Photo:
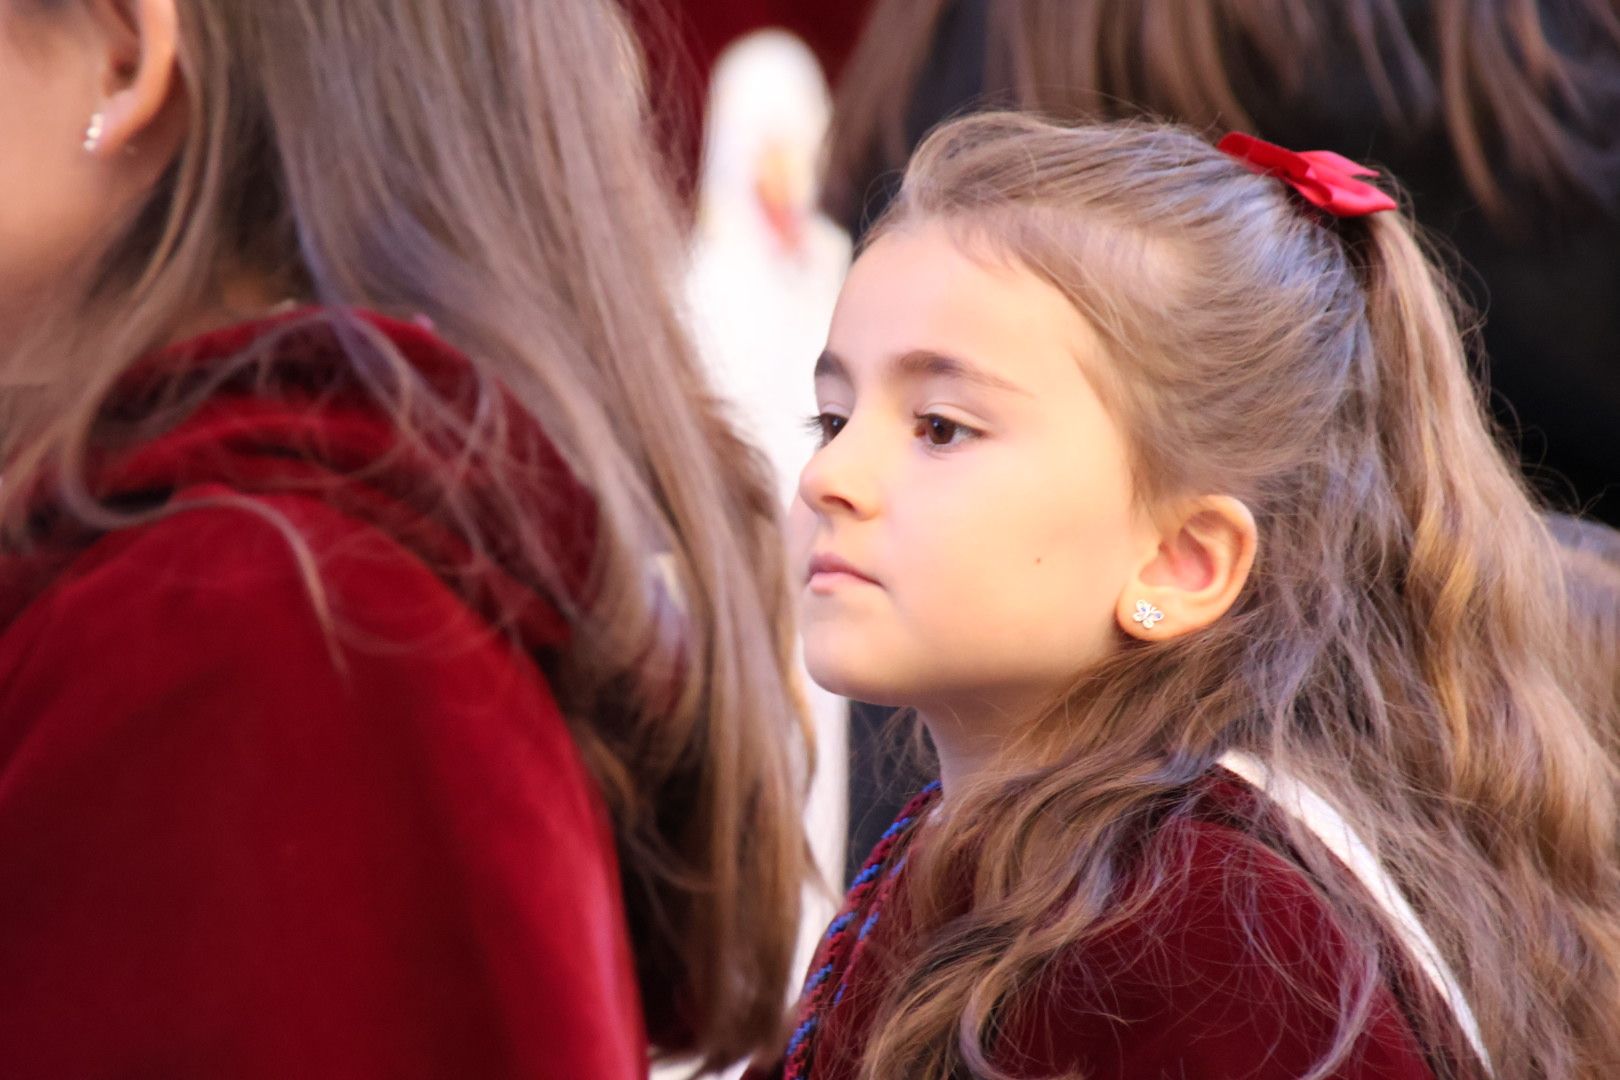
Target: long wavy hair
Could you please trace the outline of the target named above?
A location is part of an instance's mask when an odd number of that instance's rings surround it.
[[[1071,122],[1157,116],[1203,128],[1254,130],[1255,74],[1275,84],[1274,94],[1293,102],[1320,93],[1367,92],[1395,131],[1439,134],[1449,141],[1463,177],[1481,204],[1500,216],[1508,207],[1502,179],[1508,175],[1552,192],[1610,198],[1601,178],[1612,177],[1620,149],[1613,127],[1620,96],[1614,73],[1620,60],[1620,10],[1612,0],[1573,0],[1557,5],[1534,0],[1345,0],[1330,5],[1303,0],[1021,0],[987,4],[985,79],[991,103],[1041,112]],[[899,169],[905,162],[907,110],[942,18],[957,0],[880,0],[839,87],[829,157],[827,201],[839,218],[852,219],[866,193],[851,188],[877,169]],[[1355,67],[1324,89],[1317,80],[1328,58],[1350,45]]]
[[[1226,751],[1248,752],[1324,794],[1363,838],[1410,900],[1471,1004],[1498,1076],[1598,1080],[1620,1071],[1620,871],[1616,862],[1616,774],[1578,693],[1559,551],[1487,425],[1450,291],[1401,213],[1346,220],[1319,217],[1275,179],[1255,175],[1187,130],[1142,124],[1065,127],[1019,114],[987,114],[943,125],[916,152],[898,199],[873,236],[921,222],[944,224],[970,252],[1027,269],[1060,290],[1103,336],[1107,356],[1089,373],[1128,436],[1137,489],[1144,502],[1212,492],[1238,496],[1255,512],[1261,542],[1254,571],[1234,609],[1207,630],[1164,642],[1126,642],[1037,717],[994,775],[955,797],[913,850],[905,897],[920,935],[877,1019],[860,1075],[1008,1077],[996,1034],[1059,955],[1134,916],[1118,883],[1176,873],[1173,857],[1143,840],[1150,823],[1193,812],[1199,780]],[[1337,1035],[1310,1076],[1328,1076],[1353,1050],[1377,986],[1395,979],[1403,961],[1379,950],[1390,929],[1373,901],[1310,836],[1290,825],[1270,842],[1310,875],[1354,947],[1342,973]],[[1419,1028],[1440,1060],[1470,1053],[1440,999],[1417,1005]]]
[[[146,199],[84,260],[81,290],[63,290],[23,341],[0,343],[0,453],[7,464],[0,519],[12,549],[29,542],[26,494],[47,481],[57,503],[93,529],[124,529],[151,519],[100,504],[85,487],[85,464],[109,437],[99,418],[120,377],[200,311],[219,306],[222,281],[249,274],[339,321],[357,378],[398,425],[402,452],[442,462],[432,499],[476,549],[497,536],[503,567],[540,587],[561,575],[524,460],[504,454],[510,402],[542,429],[595,501],[599,519],[590,588],[549,590],[558,603],[585,594],[561,681],[565,711],[614,819],[644,1004],[653,1034],[717,1067],[766,1047],[779,1030],[807,861],[800,816],[809,750],[791,662],[792,627],[774,489],[764,461],[734,434],[704,379],[671,300],[680,249],[659,165],[646,137],[640,57],[617,6],[605,0],[177,0],[188,133],[176,158]],[[389,344],[343,313],[357,308],[428,319],[472,364],[476,400],[447,400]],[[132,436],[144,439],[181,421],[199,402],[177,388]],[[6,18],[63,18],[80,0],[8,0]],[[666,592],[648,586],[652,566],[668,567],[681,595],[676,618]],[[484,471],[475,494],[459,481],[472,460]]]
[[[1584,666],[1594,679],[1599,704],[1600,730],[1608,732],[1612,754],[1620,761],[1620,531],[1597,523],[1554,514],[1548,519],[1564,555],[1570,601],[1580,635],[1576,646],[1584,650]]]

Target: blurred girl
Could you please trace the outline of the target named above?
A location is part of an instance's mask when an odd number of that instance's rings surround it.
[[[788,675],[790,638],[769,473],[719,418],[667,299],[672,230],[642,133],[636,57],[614,6],[602,0],[0,0],[0,850],[0,1045],[13,1075],[645,1077],[649,1043],[719,1064],[753,1052],[779,1025],[801,882],[801,720]]]

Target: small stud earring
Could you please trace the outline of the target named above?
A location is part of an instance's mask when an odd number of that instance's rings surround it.
[[[82,146],[86,152],[93,153],[98,149],[105,130],[105,118],[103,113],[98,111],[91,117]]]
[[[1139,600],[1136,604],[1136,610],[1132,617],[1133,621],[1139,623],[1147,630],[1151,630],[1165,617],[1165,613],[1145,600]]]

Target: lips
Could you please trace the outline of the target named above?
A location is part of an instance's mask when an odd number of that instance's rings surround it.
[[[829,553],[819,553],[812,556],[809,562],[806,583],[825,582],[829,584],[842,580],[852,580],[873,585],[879,584],[875,579],[840,557]]]

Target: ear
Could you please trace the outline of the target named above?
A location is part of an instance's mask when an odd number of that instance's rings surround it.
[[[1165,518],[1116,604],[1116,620],[1127,635],[1146,640],[1163,640],[1200,630],[1214,623],[1232,607],[1248,581],[1257,550],[1257,529],[1252,513],[1242,501],[1228,496],[1205,496],[1182,504]]]
[[[105,157],[128,152],[141,143],[150,142],[161,128],[167,137],[161,142],[178,141],[178,132],[161,123],[175,108],[181,89],[177,66],[179,26],[175,0],[92,0],[91,5],[104,56],[100,80],[101,104],[87,134],[85,149],[93,155]]]

